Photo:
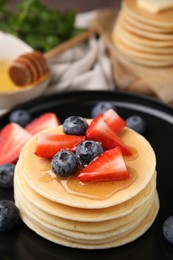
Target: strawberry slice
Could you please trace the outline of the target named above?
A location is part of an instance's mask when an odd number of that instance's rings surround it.
[[[22,127],[15,123],[12,123],[8,124],[1,130],[0,135],[0,165],[7,163],[16,163],[18,159],[20,152],[24,144],[30,139],[31,135]]]
[[[35,154],[38,156],[46,158],[50,158],[52,157],[58,152],[62,149],[65,149],[74,151],[78,144],[85,140],[85,136],[77,136],[61,134],[54,134],[40,133],[37,138],[37,140]]]
[[[124,180],[130,177],[126,167],[121,151],[120,147],[116,147],[116,148],[109,150],[106,151],[88,164],[79,174],[77,178],[81,181],[87,182],[106,181]]]
[[[30,122],[25,128],[31,135],[33,135],[41,131],[45,131],[44,130],[56,127],[59,125],[60,125],[60,121],[56,114],[49,112],[43,114]]]
[[[115,131],[104,121],[103,116],[104,115],[100,114],[92,121],[86,132],[87,139],[101,142],[102,146],[105,150],[114,148],[117,146],[119,146],[120,147],[123,154],[124,155],[131,155],[131,152],[124,143]]]
[[[107,110],[107,111],[103,113],[103,118],[106,123],[117,133],[121,132],[122,129],[126,126],[126,122],[112,109],[111,109]]]

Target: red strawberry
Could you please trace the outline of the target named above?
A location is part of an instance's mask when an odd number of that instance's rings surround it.
[[[56,127],[61,124],[56,114],[48,112],[49,113],[45,113],[30,122],[25,128],[29,133],[33,135],[41,131],[52,128]]]
[[[130,155],[131,153],[129,149],[126,146],[121,139],[109,125],[104,121],[102,113],[101,115],[98,115],[91,123],[86,132],[87,139],[101,142],[102,145],[105,150],[114,148],[118,145],[121,149],[123,154],[126,155]]]
[[[126,122],[112,109],[107,110],[104,114],[103,112],[103,118],[106,123],[116,132],[118,133],[126,126]]]
[[[106,151],[88,164],[79,174],[78,176],[78,180],[86,182],[95,181],[107,181],[124,180],[130,177],[126,167],[121,151],[119,147],[116,147],[116,148],[109,150]]]
[[[9,124],[8,124],[1,130],[0,135],[0,166],[1,164],[10,163],[16,163],[17,160],[19,156],[21,150],[24,144],[30,139],[31,135],[23,128],[17,124],[15,123],[11,123]]]
[[[38,136],[36,146],[35,154],[38,156],[46,158],[50,158],[52,157],[58,152],[62,149],[75,150],[78,144],[85,140],[85,136],[77,136],[61,134],[54,134],[40,133]]]

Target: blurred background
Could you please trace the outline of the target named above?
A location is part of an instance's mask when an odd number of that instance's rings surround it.
[[[110,7],[114,8],[118,8],[120,5],[121,0],[85,0],[87,1],[79,0],[41,0],[49,6],[54,8],[54,7],[60,10],[74,9],[78,12],[90,11],[91,10],[101,8],[110,8]],[[12,5],[20,2],[22,1],[16,0],[10,0],[9,3]]]

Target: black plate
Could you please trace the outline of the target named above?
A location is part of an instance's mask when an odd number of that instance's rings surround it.
[[[124,119],[131,115],[136,114],[140,115],[147,121],[147,129],[145,136],[149,141],[155,150],[157,159],[157,168],[158,176],[157,183],[161,206],[157,218],[151,228],[141,237],[135,241],[123,246],[117,248],[102,250],[90,250],[74,249],[54,244],[42,238],[29,229],[22,223],[15,229],[7,233],[0,233],[0,259],[29,260],[59,259],[78,260],[99,259],[113,260],[111,259],[122,260],[130,259],[137,260],[168,260],[173,259],[173,246],[163,238],[162,231],[162,226],[163,222],[168,216],[173,215],[173,152],[173,108],[165,105],[153,99],[135,95],[122,93],[99,91],[85,92],[77,92],[54,95],[40,98],[13,108],[16,109],[20,108],[29,111],[35,117],[47,111],[56,112],[62,122],[67,117],[71,115],[80,115],[89,118],[93,106],[100,101],[104,101],[115,102],[119,113]],[[0,189],[0,199],[13,199],[13,192],[10,190],[4,190]],[[9,112],[0,118],[0,128],[4,126],[8,121]]]

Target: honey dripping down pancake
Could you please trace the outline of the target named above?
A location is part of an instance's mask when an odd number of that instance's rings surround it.
[[[131,129],[126,127],[118,134],[122,141],[131,152],[130,156],[123,155],[124,161],[129,173],[129,177],[126,180],[94,182],[84,182],[77,179],[76,175],[66,178],[57,177],[52,171],[50,159],[43,158],[35,154],[39,134],[32,137],[23,148],[16,166],[14,185],[15,202],[19,209],[24,223],[39,235],[53,242],[72,247],[92,249],[110,248],[125,244],[134,240],[145,232],[152,224],[157,214],[159,207],[159,202],[156,190],[156,160],[154,151],[148,141],[141,135]],[[64,135],[63,129],[63,125],[44,132],[53,135]],[[88,120],[89,125],[92,120]]]

